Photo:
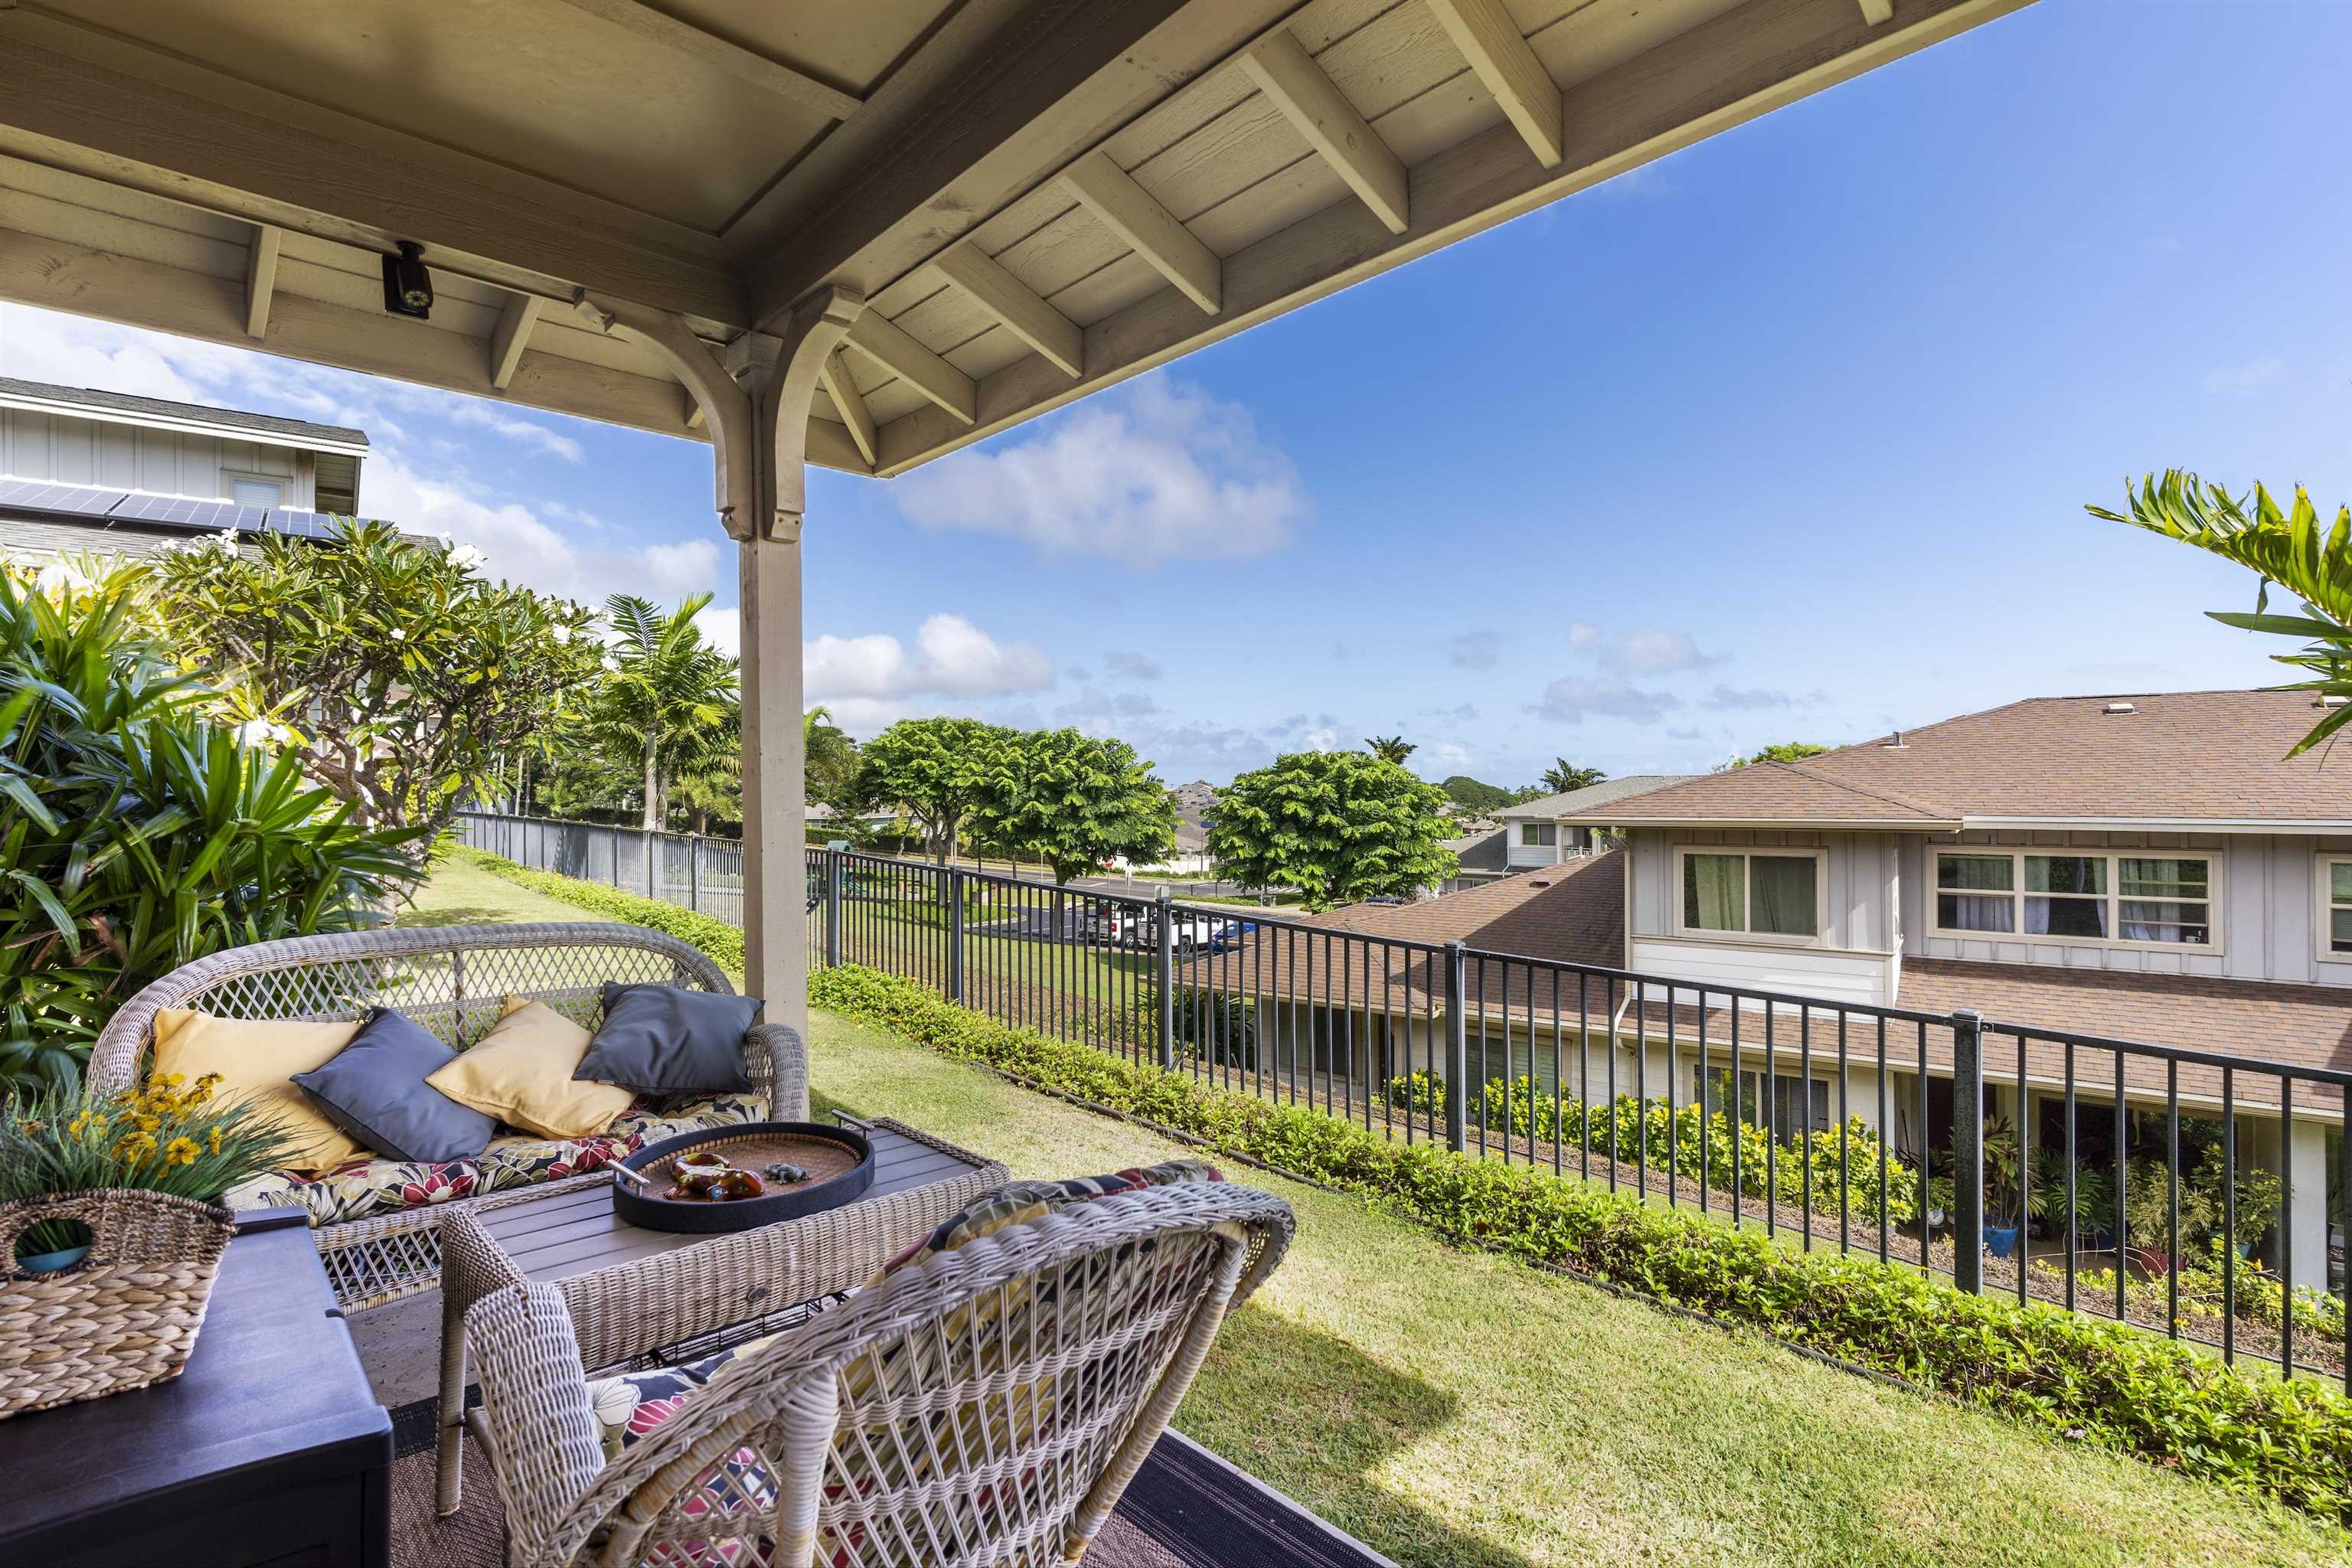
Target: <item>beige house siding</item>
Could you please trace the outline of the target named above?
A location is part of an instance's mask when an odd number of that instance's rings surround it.
[[[0,478],[75,485],[114,486],[139,492],[223,500],[233,500],[232,476],[247,475],[275,479],[282,483],[281,506],[300,510],[311,509],[316,495],[313,455],[285,447],[179,431],[16,409],[0,410]]]

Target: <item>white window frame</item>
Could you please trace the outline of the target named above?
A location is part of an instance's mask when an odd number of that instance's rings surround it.
[[[2022,943],[2065,948],[2091,948],[2179,954],[2217,955],[2225,952],[2223,925],[2225,855],[2220,850],[2139,847],[2090,848],[2070,846],[1997,845],[1932,845],[1927,851],[1924,892],[1930,931],[1937,937],[1979,943]],[[2036,893],[2027,889],[2023,861],[2030,857],[2105,859],[2105,893],[2097,897],[2106,907],[2105,930],[2122,930],[2120,861],[2126,858],[2200,860],[2207,866],[2207,897],[2202,900],[2132,899],[2133,902],[2205,902],[2209,942],[2201,943],[2156,942],[2123,938],[2030,933],[2024,931],[2023,900],[2029,897],[2090,897],[2079,895]],[[2012,905],[2012,930],[2005,931],[1947,928],[1940,923],[1940,858],[1944,856],[2011,858],[2012,886],[2004,893],[1997,889],[1951,889],[1963,896],[1981,898],[2009,897]]]
[[[2316,862],[2316,909],[2315,936],[2317,961],[2324,963],[2352,964],[2352,952],[2336,951],[2331,946],[2332,911],[2339,906],[2331,895],[2334,868],[2340,865],[2352,865],[2352,854],[2332,853],[2318,855]]]
[[[236,500],[236,487],[237,483],[268,484],[278,491],[279,499],[273,510],[284,510],[294,506],[290,497],[295,486],[295,479],[290,476],[266,473],[257,470],[248,470],[223,468],[220,472],[223,484],[231,493],[225,499],[232,504],[244,504]]]
[[[1528,821],[1521,824],[1521,834],[1518,847],[1524,848],[1554,848],[1558,847],[1558,824]]]
[[[1674,932],[1677,938],[1704,942],[1726,942],[1783,947],[1827,947],[1828,904],[1826,879],[1826,851],[1820,847],[1794,846],[1694,844],[1675,846],[1669,896]],[[1745,867],[1742,875],[1743,901],[1741,931],[1719,931],[1685,925],[1684,892],[1685,882],[1685,860],[1690,855],[1811,859],[1815,867],[1816,930],[1809,936],[1748,931],[1750,878]]]

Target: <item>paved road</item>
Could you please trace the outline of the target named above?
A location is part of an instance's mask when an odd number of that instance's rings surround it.
[[[1257,890],[1229,880],[1201,880],[1158,879],[1146,875],[1108,874],[1074,879],[1067,886],[1075,889],[1144,899],[1155,898],[1160,886],[1167,886],[1174,899],[1223,898],[1253,896]],[[1025,866],[1008,873],[1002,862],[988,865],[987,874],[1052,887],[1052,874],[1038,868]],[[903,856],[903,864],[931,866],[937,862]],[[961,862],[968,871],[981,869],[974,862]]]

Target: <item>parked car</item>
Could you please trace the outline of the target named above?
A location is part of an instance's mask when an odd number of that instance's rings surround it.
[[[1087,922],[1087,936],[1101,944],[1147,950],[1156,948],[1158,918],[1156,908],[1106,902],[1096,905]],[[1181,908],[1173,912],[1171,925],[1171,945],[1179,952],[1214,948],[1227,937],[1224,929],[1236,923]]]

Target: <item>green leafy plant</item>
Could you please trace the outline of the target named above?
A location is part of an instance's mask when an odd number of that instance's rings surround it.
[[[557,873],[529,868],[484,851],[456,845],[447,851],[449,858],[478,868],[507,881],[617,921],[646,926],[688,942],[740,980],[746,962],[743,932],[716,919],[670,904]]]
[[[1790,742],[1767,745],[1754,752],[1735,758],[1728,765],[1732,770],[1767,763],[1793,763],[1827,752],[1831,748],[1822,744],[1802,742]]]
[[[1297,886],[1310,910],[1376,897],[1408,897],[1442,882],[1459,869],[1456,857],[1444,846],[1453,828],[1443,812],[1446,795],[1399,766],[1360,752],[1308,752],[1281,756],[1269,767],[1241,773],[1221,795],[1217,816],[1208,836],[1208,853],[1230,877],[1252,887]]]
[[[641,779],[642,827],[656,832],[667,826],[668,791],[681,769],[704,761],[707,753],[740,749],[740,734],[730,734],[729,722],[738,704],[738,663],[705,640],[696,617],[712,597],[707,593],[690,596],[667,612],[636,595],[612,595],[604,615],[614,637],[588,705],[588,729],[614,752],[630,753]]]
[[[338,519],[329,545],[268,533],[250,556],[225,546],[168,552],[141,568],[173,657],[224,689],[218,709],[236,711],[350,808],[354,823],[410,832],[409,875],[422,874],[425,845],[449,824],[466,794],[493,790],[500,763],[558,717],[567,698],[586,691],[598,657],[585,608],[482,577],[478,552],[404,534],[388,523]]]
[[[2306,490],[2296,486],[2291,508],[2283,510],[2265,488],[2257,483],[2250,502],[2186,469],[2146,475],[2137,491],[2126,487],[2126,513],[2092,505],[2085,509],[2093,517],[2133,525],[2205,551],[2252,570],[2260,579],[2253,613],[2208,612],[2212,619],[2241,629],[2307,639],[2300,651],[2273,655],[2274,661],[2308,671],[2314,678],[2284,688],[2352,698],[2352,506],[2340,507],[2330,524],[2324,524]],[[2296,756],[2330,738],[2352,720],[2352,704],[2330,709],[2287,754]],[[2268,590],[2273,583],[2298,596],[2302,615],[2268,614]]]
[[[943,865],[956,858],[962,828],[1002,763],[1014,732],[974,719],[940,717],[898,721],[864,745],[854,793],[860,805],[882,809],[903,807],[920,822]]]
[[[1099,871],[1112,857],[1125,856],[1132,864],[1148,865],[1173,849],[1174,806],[1165,787],[1126,742],[1065,729],[1005,736],[991,749],[987,769],[969,812],[971,830],[991,844],[1042,860],[1052,868],[1058,886],[1076,876]]]
[[[1370,754],[1382,761],[1401,765],[1404,764],[1418,746],[1406,741],[1400,735],[1365,737],[1365,748]]]
[[[0,1203],[56,1194],[121,1189],[151,1191],[209,1203],[256,1173],[279,1168],[301,1140],[249,1101],[220,1101],[215,1098],[215,1074],[189,1084],[180,1075],[168,1073],[138,1089],[100,1095],[80,1085],[48,1085],[12,1100],[0,1118]],[[18,1238],[15,1255],[19,1258],[76,1247],[90,1239],[78,1221],[48,1220],[27,1228]]]
[[[1554,764],[1545,769],[1541,776],[1542,793],[1563,794],[1593,786],[1606,781],[1608,774],[1601,769],[1572,764],[1566,758],[1556,757]]]
[[[2193,1347],[2042,1302],[1969,1294],[1910,1268],[1825,1248],[1804,1253],[1687,1210],[1666,1210],[1533,1168],[1385,1138],[1320,1110],[1222,1090],[1191,1077],[1003,1024],[941,1000],[919,984],[846,965],[812,977],[812,1005],[883,1026],[937,1052],[1172,1131],[1226,1157],[1251,1160],[1365,1197],[1447,1234],[1763,1331],[1791,1344],[2031,1423],[2058,1436],[2140,1456],[2245,1495],[2272,1498],[2329,1520],[2352,1522],[2352,1401],[2317,1381],[2242,1374]]]
[[[207,953],[269,939],[374,925],[408,866],[409,833],[355,826],[348,805],[308,783],[291,753],[273,759],[208,714],[218,693],[172,668],[142,625],[135,586],[121,580],[43,590],[0,572],[0,1086],[14,1093],[74,1082],[100,1028],[122,1001],[153,979]]]

